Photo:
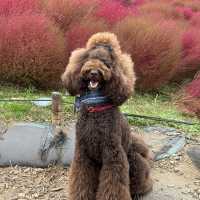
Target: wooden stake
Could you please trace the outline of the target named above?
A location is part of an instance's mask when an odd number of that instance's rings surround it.
[[[52,124],[56,126],[61,126],[62,122],[62,98],[60,93],[58,92],[53,92],[52,95]]]

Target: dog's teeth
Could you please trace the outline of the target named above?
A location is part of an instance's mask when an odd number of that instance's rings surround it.
[[[98,86],[98,82],[94,82],[90,81],[90,87],[92,88],[96,88]]]

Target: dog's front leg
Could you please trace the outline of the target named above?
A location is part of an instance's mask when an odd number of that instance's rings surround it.
[[[110,148],[110,145],[109,148],[104,148],[103,159],[103,165],[100,174],[99,183],[99,187],[97,193],[97,200],[131,200],[131,198],[129,188],[129,166],[126,154],[125,155],[124,149],[120,146],[121,147],[116,147]]]
[[[81,155],[76,151],[74,160],[73,160],[70,171],[69,178],[69,200],[95,200],[96,196],[96,191],[98,183],[98,172],[96,168],[90,163],[86,156],[82,155]]]

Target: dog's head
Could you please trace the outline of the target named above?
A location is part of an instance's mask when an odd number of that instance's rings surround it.
[[[91,38],[87,44],[87,48],[86,55],[87,58],[83,64],[80,73],[80,78],[81,78],[85,81],[87,81],[88,89],[91,90],[99,89],[99,88],[103,89],[106,83],[108,83],[112,76],[112,72],[114,65],[115,67],[116,57],[115,52],[111,44],[109,44],[109,41],[103,43],[102,40],[98,40],[98,43],[96,39],[95,38],[99,35],[96,35]]]
[[[63,82],[68,90],[72,95],[83,94],[89,90],[93,90],[100,89],[108,95],[113,93],[117,95],[123,95],[118,91],[128,91],[128,97],[133,90],[135,79],[133,68],[133,64],[130,56],[126,54],[122,54],[118,41],[115,35],[111,33],[97,33],[90,38],[86,45],[86,48],[79,49],[74,51],[71,56],[67,67],[62,77]]]

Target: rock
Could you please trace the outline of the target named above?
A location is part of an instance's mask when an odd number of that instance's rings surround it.
[[[187,151],[187,153],[190,158],[194,164],[197,168],[198,169],[200,170],[200,146],[192,146],[194,147],[190,147]]]
[[[174,137],[170,137],[168,141],[164,145],[159,152],[156,153],[155,158],[156,161],[162,159],[173,156],[174,155],[181,150],[182,150],[186,143],[185,137],[183,136],[178,135]]]
[[[42,123],[17,123],[9,127],[7,132],[1,136],[2,140],[0,138],[0,166],[4,166],[3,167],[12,165],[13,166],[19,165],[23,166],[40,167],[47,167],[52,164],[57,163],[62,164],[66,166],[70,164],[73,158],[74,149],[75,145],[75,124],[73,123],[66,127],[67,129],[67,136],[62,135],[59,137],[55,137],[55,127],[50,124]],[[26,173],[29,173],[29,169],[27,169]],[[14,174],[11,171],[10,174]]]

